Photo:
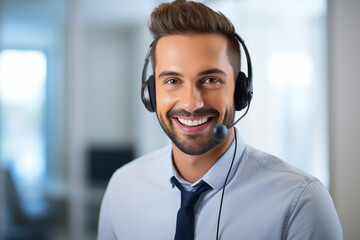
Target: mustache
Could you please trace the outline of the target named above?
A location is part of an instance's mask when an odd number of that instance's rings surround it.
[[[167,117],[168,118],[172,118],[173,116],[188,117],[202,117],[210,115],[215,115],[215,117],[217,117],[219,116],[219,112],[217,110],[210,108],[199,108],[201,109],[197,109],[191,113],[183,109],[172,109],[166,113]]]

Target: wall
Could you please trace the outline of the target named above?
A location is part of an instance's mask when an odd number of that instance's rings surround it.
[[[88,28],[86,35],[86,74],[85,78],[86,108],[86,138],[89,145],[108,145],[120,145],[118,144],[130,145],[129,140],[131,140],[131,133],[129,128],[123,126],[129,126],[129,119],[127,116],[129,112],[129,96],[130,92],[128,91],[130,82],[127,78],[127,60],[129,53],[127,46],[127,36],[126,31],[122,31],[117,28]]]
[[[330,148],[331,170],[331,191],[343,228],[345,240],[355,240],[360,238],[360,230],[359,226],[360,218],[360,209],[358,205],[360,202],[360,149],[359,145],[360,133],[360,113],[358,104],[360,103],[360,83],[359,79],[360,73],[360,49],[359,45],[360,39],[360,17],[359,13],[360,7],[360,1],[354,0],[328,0],[329,19],[328,26],[329,78],[330,84],[329,94],[330,118]]]
[[[4,200],[5,194],[4,189],[5,191],[4,181],[5,177],[3,172],[1,168],[0,170],[0,212],[4,212],[4,207],[5,209],[3,198]],[[3,233],[4,229],[3,216],[0,216],[0,240],[3,240]],[[2,24],[0,24],[0,52],[2,49]],[[3,18],[3,14],[1,10],[0,12],[0,22],[2,22]],[[4,0],[0,0],[0,9],[2,9],[3,1]],[[1,132],[1,127],[0,129],[0,134]],[[1,110],[0,113],[1,114]],[[0,150],[1,152],[1,148]],[[1,118],[1,115],[0,116]]]

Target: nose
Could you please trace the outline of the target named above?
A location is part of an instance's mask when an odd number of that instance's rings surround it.
[[[192,85],[188,85],[188,86],[183,88],[180,99],[180,104],[183,109],[190,113],[204,106],[204,102],[202,97],[201,90],[196,86]]]

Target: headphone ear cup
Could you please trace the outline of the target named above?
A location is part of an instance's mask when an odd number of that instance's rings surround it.
[[[151,75],[147,81],[143,83],[142,88],[142,101],[148,111],[153,112],[157,111],[156,110],[156,94],[155,83],[155,79],[154,75]]]
[[[235,86],[234,100],[235,108],[236,111],[239,111],[243,109],[247,106],[248,102],[248,98],[247,89],[248,88],[247,79],[246,75],[242,72],[241,71],[238,75]]]

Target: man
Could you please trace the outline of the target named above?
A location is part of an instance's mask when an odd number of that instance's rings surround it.
[[[244,78],[240,72],[240,49],[233,25],[222,15],[199,3],[178,0],[174,2],[162,4],[152,12],[149,28],[154,37],[151,53],[154,76],[144,83],[143,99],[148,109],[156,112],[160,125],[172,141],[171,145],[135,160],[118,170],[111,179],[103,199],[100,214],[98,240],[121,239],[241,239],[342,239],[342,229],[330,195],[318,179],[293,167],[278,159],[244,144],[236,129],[230,128],[233,123],[235,110],[242,109],[237,107],[237,99],[243,97],[234,92],[239,86],[245,86],[245,94],[249,91],[251,79]],[[212,133],[218,123],[229,128],[222,141],[215,140]]]

